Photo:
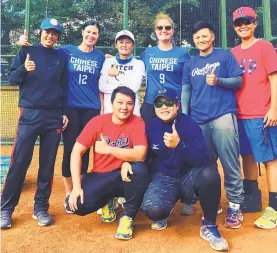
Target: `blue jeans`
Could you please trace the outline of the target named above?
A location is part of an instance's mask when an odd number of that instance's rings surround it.
[[[239,157],[240,152],[239,147],[239,140],[237,120],[235,115],[229,113],[203,124],[200,124],[206,143],[208,147],[210,160],[211,164],[217,166],[217,159],[219,158],[224,170],[224,186],[227,193],[227,197],[230,202],[234,203],[239,204],[243,202],[243,185]]]

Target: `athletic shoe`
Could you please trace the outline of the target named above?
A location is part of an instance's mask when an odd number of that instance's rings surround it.
[[[194,204],[183,203],[182,207],[180,211],[181,216],[182,215],[187,215],[185,216],[189,215],[193,215],[195,211]]]
[[[219,251],[228,251],[229,249],[228,243],[227,242],[221,235],[218,229],[218,226],[216,225],[205,225],[202,223],[200,230],[200,235],[204,240],[208,241],[212,249]]]
[[[114,210],[114,206],[115,200],[114,198],[109,200],[108,199],[108,204],[103,207],[102,209],[102,213],[101,217],[102,221],[108,223],[113,222],[116,218],[116,214]]]
[[[260,189],[259,189],[254,189],[256,190],[252,192],[254,193],[245,193],[243,194],[244,198],[244,201],[241,203],[240,208],[241,209],[243,213],[249,213],[260,212],[262,209],[261,191]]]
[[[98,209],[96,213],[99,215],[102,215],[102,208]]]
[[[70,195],[69,195],[67,196],[66,197],[64,202],[64,206],[66,213],[71,214],[75,213],[70,209],[69,202]]]
[[[116,235],[115,235],[117,239],[128,240],[132,238],[133,230],[133,219],[125,215],[124,215],[120,220],[119,226],[118,226]]]
[[[230,228],[240,228],[243,220],[243,218],[241,210],[229,207],[228,206],[227,213],[225,220],[225,227]]]
[[[11,220],[12,212],[8,211],[1,211],[1,229],[6,229],[11,227]]]
[[[152,221],[151,228],[151,229],[156,230],[163,230],[167,228],[167,219],[161,219],[163,220],[156,221]]]
[[[277,227],[277,211],[276,211],[271,207],[267,207],[264,211],[261,217],[257,219],[254,223],[254,227],[265,229],[272,229]]]
[[[223,211],[223,210],[220,204],[219,204],[217,212],[217,214],[221,214]]]
[[[53,222],[52,218],[48,213],[47,211],[37,211],[39,212],[35,212],[32,217],[37,220],[38,220],[38,225],[41,226],[47,226],[52,224]]]

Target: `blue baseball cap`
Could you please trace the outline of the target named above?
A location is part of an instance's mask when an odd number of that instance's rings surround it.
[[[40,26],[40,29],[43,30],[54,29],[58,32],[61,33],[62,31],[62,27],[60,23],[59,23],[57,19],[51,18],[45,18],[42,22]]]
[[[154,98],[154,103],[156,99],[160,97],[165,97],[170,100],[174,102],[175,104],[179,104],[179,99],[175,90],[171,88],[163,88],[158,90],[155,97]]]

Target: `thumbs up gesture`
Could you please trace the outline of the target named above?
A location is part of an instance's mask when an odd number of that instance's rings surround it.
[[[104,139],[102,132],[100,135],[101,140],[100,138],[100,140],[95,142],[95,150],[97,153],[107,155],[111,153],[111,147],[106,143],[105,138]]]
[[[172,126],[172,133],[165,132],[163,138],[164,138],[164,142],[167,147],[170,148],[175,148],[178,144],[180,140],[180,138],[177,131],[175,127],[175,122]]]
[[[211,86],[212,86],[216,85],[217,81],[217,78],[215,74],[216,67],[214,67],[211,72],[210,74],[206,75],[206,83]]]
[[[35,69],[35,62],[30,60],[30,56],[31,55],[27,54],[26,59],[24,65],[25,67],[28,72],[36,70]]]
[[[20,46],[31,46],[33,45],[28,42],[28,37],[26,29],[24,29],[24,31],[23,35],[20,36],[18,44]]]

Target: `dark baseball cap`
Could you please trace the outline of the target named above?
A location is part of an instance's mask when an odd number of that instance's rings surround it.
[[[250,7],[240,7],[234,11],[233,14],[233,22],[237,21],[239,19],[245,19],[250,21],[258,19],[257,18],[257,16],[254,10]]]
[[[176,104],[177,104],[179,103],[179,99],[175,90],[171,88],[161,88],[163,89],[159,89],[156,94],[154,98],[154,103],[156,99],[160,97],[165,97],[170,100],[174,102]]]
[[[43,30],[54,29],[58,32],[61,33],[62,31],[62,27],[60,23],[59,23],[57,19],[51,18],[45,18],[42,22],[40,26],[40,29]]]

